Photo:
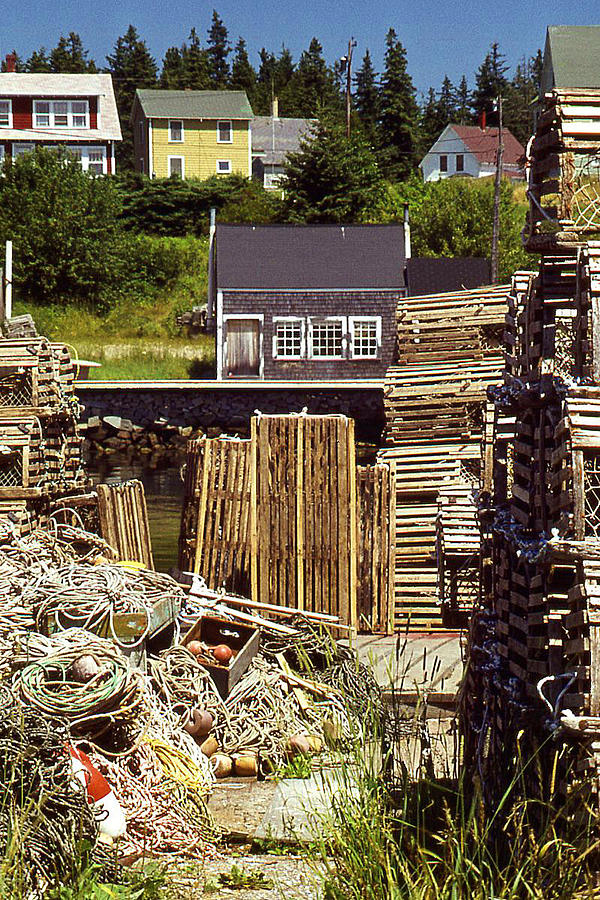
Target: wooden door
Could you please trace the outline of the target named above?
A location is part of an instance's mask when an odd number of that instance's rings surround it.
[[[257,377],[260,373],[260,360],[259,356],[260,340],[260,321],[256,319],[227,320],[226,325],[226,349],[225,372],[227,376],[246,377]]]

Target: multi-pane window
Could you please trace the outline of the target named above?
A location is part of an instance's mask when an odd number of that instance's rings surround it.
[[[464,170],[464,154],[457,154],[456,157],[456,171],[459,172],[463,172]]]
[[[333,319],[315,320],[311,320],[310,327],[310,354],[312,358],[342,358],[344,355],[344,319]]]
[[[18,157],[28,152],[33,151],[34,147],[33,143],[13,143],[12,148],[12,155],[13,159]]]
[[[304,322],[301,318],[296,319],[290,318],[288,319],[274,319],[273,352],[274,358],[300,359],[304,357]]]
[[[351,347],[351,354],[353,358],[373,359],[378,357],[380,343],[381,321],[380,317],[355,317],[350,319]]]
[[[12,101],[9,99],[2,99],[0,102],[0,127],[12,127]]]
[[[35,127],[47,128],[89,128],[89,106],[87,100],[34,100],[34,119]]]
[[[184,177],[184,158],[180,156],[170,156],[168,159],[168,172],[169,176],[176,175],[182,178]]]
[[[183,120],[169,120],[169,142],[183,142]]]
[[[229,120],[219,120],[217,123],[217,142],[222,143],[232,143],[232,122]]]
[[[217,173],[222,174],[230,174],[232,170],[231,160],[217,160],[216,167]]]
[[[440,155],[440,172],[447,172],[448,170],[448,159],[447,155]]]
[[[92,172],[96,174],[106,174],[106,148],[102,146],[69,145],[67,149],[69,153],[80,161],[83,170]]]

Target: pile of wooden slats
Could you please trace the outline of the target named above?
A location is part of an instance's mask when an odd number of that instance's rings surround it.
[[[147,509],[143,484],[138,480],[132,480],[127,482],[114,484],[98,484],[96,488],[99,520],[99,533],[116,552],[121,560],[141,563],[148,569],[154,568]]]
[[[380,460],[394,462],[396,471],[396,588],[394,621],[397,628],[408,625],[415,630],[443,627],[438,600],[438,580],[436,550],[436,523],[439,489],[449,481],[479,486],[481,475],[481,445],[484,429],[484,413],[487,389],[501,379],[503,360],[502,337],[505,319],[508,285],[439,295],[401,299],[398,312],[398,362],[387,372],[385,392],[386,427],[384,448],[379,455]]]
[[[535,137],[529,149],[529,193],[530,204],[528,216],[530,233],[529,244],[531,249],[547,249],[552,238],[562,241],[581,241],[581,235],[600,230],[600,195],[598,191],[600,174],[597,155],[600,148],[600,89],[555,89],[545,95],[545,107],[538,119]]]
[[[456,482],[442,485],[438,494],[438,510],[436,524],[438,575],[438,596],[444,621],[463,625],[479,598],[480,553],[481,539],[477,505],[472,484]]]

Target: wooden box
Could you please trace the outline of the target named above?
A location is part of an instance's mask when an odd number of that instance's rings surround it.
[[[200,660],[201,664],[208,670],[219,692],[224,699],[228,696],[231,690],[246,671],[259,649],[260,634],[258,629],[220,618],[209,616],[202,616],[183,637],[182,643],[185,647],[192,640],[202,641],[210,645],[225,644],[238,653],[227,666],[219,663],[207,664]]]

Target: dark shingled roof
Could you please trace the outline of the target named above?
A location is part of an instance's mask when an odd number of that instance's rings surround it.
[[[451,292],[481,287],[490,283],[490,261],[485,258],[424,258],[414,257],[407,260],[407,284],[409,297]]]
[[[217,225],[216,236],[217,289],[405,289],[404,231],[402,225]]]

